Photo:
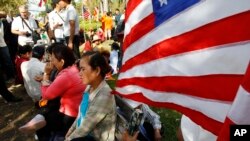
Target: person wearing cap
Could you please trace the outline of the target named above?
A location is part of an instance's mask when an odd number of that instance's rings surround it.
[[[64,18],[61,11],[59,4],[58,4],[60,0],[53,0],[52,2],[52,6],[54,9],[54,10],[50,12],[48,18],[49,16],[49,28],[51,29],[51,33],[50,33],[53,37],[56,43],[63,43],[65,42],[63,26],[64,22]]]
[[[66,40],[67,46],[73,50],[74,51],[74,55],[78,58],[80,58],[79,46],[80,42],[79,35],[79,21],[77,12],[73,5],[69,4],[71,3],[71,0],[59,0],[58,5],[59,3],[60,9],[64,9],[63,13],[64,21],[63,28],[64,26],[64,35]]]
[[[34,30],[38,29],[38,26],[35,20],[31,16],[30,18],[30,13],[28,11],[28,7],[25,5],[21,5],[19,8],[20,16],[17,17],[13,20],[11,30],[12,33],[18,35],[18,44],[22,46],[27,44],[31,42],[32,42],[32,37],[31,35],[33,31]]]
[[[32,99],[35,102],[39,101],[41,98],[41,94],[40,83],[38,82],[34,79],[36,75],[42,75],[43,72],[45,67],[45,63],[42,62],[43,56],[44,56],[45,48],[44,46],[36,46],[38,47],[34,47],[32,51],[32,58],[28,61],[24,62],[21,64],[21,68],[22,76],[23,76],[24,86],[28,94]]]

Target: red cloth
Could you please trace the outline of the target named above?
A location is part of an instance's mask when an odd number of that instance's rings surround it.
[[[76,66],[72,66],[62,70],[57,76],[50,86],[41,86],[42,96],[43,100],[44,99],[50,100],[61,96],[60,107],[59,111],[65,114],[66,115],[73,117],[77,117],[79,105],[82,99],[82,95],[86,87],[87,86],[83,85],[79,75],[79,72]]]
[[[84,48],[85,53],[87,51],[92,51],[93,49],[91,45],[90,41],[86,41],[84,45],[85,45]]]
[[[16,81],[15,83],[18,84],[23,84],[23,78],[21,70],[21,64],[24,62],[29,60],[30,59],[23,58],[19,56],[16,56],[15,63],[17,75],[15,82]]]

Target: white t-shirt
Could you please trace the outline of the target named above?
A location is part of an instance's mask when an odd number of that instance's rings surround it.
[[[12,23],[11,29],[13,30],[17,30],[19,31],[32,33],[32,32],[22,20],[20,16],[15,18],[14,19]],[[24,45],[28,42],[32,42],[32,37],[30,36],[28,37],[24,35],[19,35],[18,37],[18,41],[19,45]],[[38,28],[37,25],[37,24],[33,18],[31,17],[28,18],[30,19],[24,19],[31,29],[33,30]]]
[[[118,51],[114,50],[112,50],[110,54],[110,65],[114,71],[113,74],[116,74],[117,72],[118,57]]]
[[[216,136],[210,132],[202,128],[202,127],[195,123],[186,116],[184,115],[182,115],[181,122],[181,129],[184,141],[216,141],[217,137],[218,136]]]
[[[4,39],[4,27],[2,22],[0,20],[0,47],[6,47],[7,46]]]
[[[60,12],[58,14],[56,10],[52,10],[54,11],[50,12],[48,18],[49,16],[49,25],[52,30],[54,30],[55,39],[56,38],[64,38],[64,35],[63,26],[58,27],[55,29],[52,28],[57,24],[64,24],[63,17]]]
[[[62,10],[62,14],[65,20],[63,21],[65,21],[64,26],[64,36],[70,36],[70,26],[69,21],[73,20],[74,22],[75,20],[75,34],[73,35],[78,35],[79,33],[79,22],[78,15],[75,8],[70,4],[70,6],[69,4],[63,12]]]
[[[45,65],[46,64],[40,61],[36,58],[31,58],[30,60],[22,63],[21,66],[21,70],[24,82],[24,85],[26,90],[28,94],[32,99],[35,102],[40,100],[41,96],[41,94],[40,83],[35,80],[34,79],[36,75],[41,75],[44,71]]]

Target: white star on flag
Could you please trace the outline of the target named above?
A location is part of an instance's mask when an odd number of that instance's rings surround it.
[[[159,0],[161,7],[165,4],[167,5],[168,1],[167,3],[167,0]]]

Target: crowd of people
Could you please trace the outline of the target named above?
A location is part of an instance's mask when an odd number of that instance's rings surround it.
[[[37,111],[37,115],[26,124],[18,128],[21,132],[29,134],[36,134],[39,141],[61,140],[72,141],[96,140],[105,141],[111,141],[115,140],[116,121],[117,111],[115,96],[111,93],[111,89],[106,81],[114,74],[119,73],[121,58],[121,49],[123,36],[124,22],[124,17],[117,8],[113,19],[110,12],[104,13],[100,20],[104,25],[95,31],[91,30],[86,34],[79,29],[79,17],[74,6],[70,4],[72,0],[52,0],[53,10],[48,13],[47,27],[43,30],[34,18],[31,17],[26,5],[19,6],[19,15],[8,21],[7,15],[4,11],[0,11],[0,67],[1,71],[0,76],[0,93],[7,102],[20,102],[23,98],[16,97],[8,90],[8,86],[12,84],[19,84],[24,85],[27,93],[33,101]],[[161,131],[162,127],[159,116],[143,103],[140,107],[144,114],[145,121],[143,125],[150,136],[146,137],[137,131],[133,137],[125,131],[123,137],[123,141],[132,141],[137,139],[144,140],[161,140],[162,133]],[[45,43],[42,38],[36,39],[34,35],[47,32],[51,44]],[[101,45],[103,41],[113,39],[116,41],[111,44],[111,51],[105,49]],[[81,33],[85,34],[82,37]],[[133,107],[135,109],[138,105]]]

